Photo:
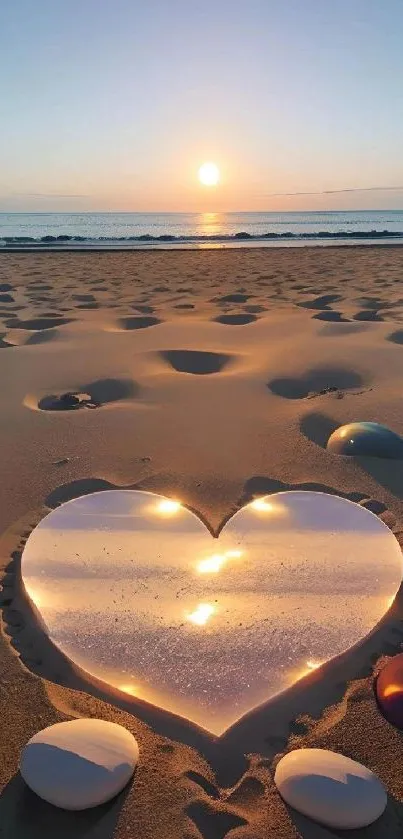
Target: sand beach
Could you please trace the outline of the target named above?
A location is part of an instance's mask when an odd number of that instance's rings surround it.
[[[403,821],[402,735],[379,714],[373,691],[373,676],[386,657],[400,651],[403,640],[403,601],[400,593],[377,631],[359,648],[313,672],[217,740],[191,724],[185,725],[86,675],[51,644],[21,587],[21,552],[30,533],[45,514],[67,501],[98,490],[141,489],[181,500],[215,531],[238,509],[256,497],[290,489],[309,489],[338,495],[361,504],[380,518],[403,546],[403,474],[400,461],[366,457],[341,457],[325,451],[328,437],[341,424],[362,420],[382,423],[402,435],[403,295],[403,250],[400,246],[354,246],[344,247],[258,248],[69,253],[0,253],[0,461],[1,673],[0,836],[6,839],[124,839],[225,839],[329,839],[343,834],[318,825],[285,806],[272,781],[279,758],[290,749],[312,747],[336,750],[374,770],[388,790],[389,804],[378,823],[350,835],[367,839],[401,837]],[[123,724],[138,740],[141,758],[132,784],[110,804],[81,813],[66,813],[44,803],[26,788],[17,770],[21,749],[36,731],[54,722],[91,716]],[[80,406],[65,394],[86,394],[94,409]]]

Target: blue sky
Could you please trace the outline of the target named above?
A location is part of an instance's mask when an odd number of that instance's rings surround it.
[[[146,0],[10,0],[2,7],[0,33],[0,211],[161,210],[218,210],[403,208],[403,190],[331,193],[324,195],[276,195],[272,193],[320,193],[324,191],[403,185],[403,0],[248,0]],[[203,188],[197,181],[197,169],[206,159],[218,163],[222,182],[214,189]]]

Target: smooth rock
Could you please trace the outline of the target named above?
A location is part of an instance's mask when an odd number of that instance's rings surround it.
[[[304,815],[326,826],[337,829],[350,829],[366,827],[380,817],[386,807],[387,795],[382,784],[373,772],[359,763],[340,754],[320,749],[299,749],[286,754],[277,765],[274,780],[280,794],[286,803]]]
[[[398,654],[392,658],[380,672],[376,681],[376,693],[379,706],[382,713],[389,722],[398,728],[403,730],[403,654]]]
[[[116,796],[126,785],[132,776],[138,761],[139,753],[137,742],[128,730],[117,724],[95,719],[80,719],[56,724],[44,729],[33,736],[23,750],[20,763],[20,772],[27,785],[40,797],[54,806],[69,810],[81,810],[98,806]]]
[[[354,456],[370,456],[382,458],[403,459],[403,439],[397,434],[383,425],[372,422],[355,422],[340,427],[333,432],[327,443],[327,450],[334,454]]]

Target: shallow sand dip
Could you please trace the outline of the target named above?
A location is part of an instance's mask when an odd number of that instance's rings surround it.
[[[403,480],[399,461],[338,456],[325,450],[328,438],[338,425],[364,420],[380,423],[402,435],[401,382],[403,359],[403,251],[398,246],[224,251],[0,254],[1,503],[3,632],[0,646],[2,738],[0,814],[1,831],[5,838],[140,837],[147,839],[220,839],[229,833],[238,839],[282,839],[337,836],[287,809],[272,782],[276,764],[285,751],[302,746],[335,750],[373,770],[389,791],[389,804],[379,822],[356,836],[400,837],[403,795],[401,734],[382,718],[374,700],[372,674],[381,657],[399,652],[402,638],[400,597],[375,633],[359,649],[316,671],[266,707],[257,727],[250,719],[218,741],[192,725],[183,726],[146,705],[134,708],[134,699],[88,677],[53,647],[22,594],[19,574],[21,548],[36,523],[61,503],[92,491],[122,488],[142,489],[177,499],[194,510],[213,531],[253,497],[291,489],[309,489],[341,495],[370,509],[401,539]],[[93,716],[123,724],[139,742],[141,758],[133,785],[115,802],[91,813],[58,813],[26,791],[17,773],[20,751],[32,735],[47,725],[72,718]]]

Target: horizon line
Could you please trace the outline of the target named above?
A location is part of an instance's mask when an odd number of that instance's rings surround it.
[[[343,213],[347,214],[384,212],[395,213],[403,212],[403,205],[401,208],[391,207],[393,208],[381,207],[376,208],[342,209],[327,208],[317,209],[272,209],[250,210],[241,209],[233,210],[205,210],[201,211],[193,210],[113,210],[109,209],[95,210],[0,210],[0,215],[103,215],[107,214],[136,215],[229,215],[252,214],[256,215],[267,214],[291,214],[295,215],[308,213],[320,215],[326,213],[331,213],[338,214]],[[314,195],[323,193],[297,193],[303,195]]]

